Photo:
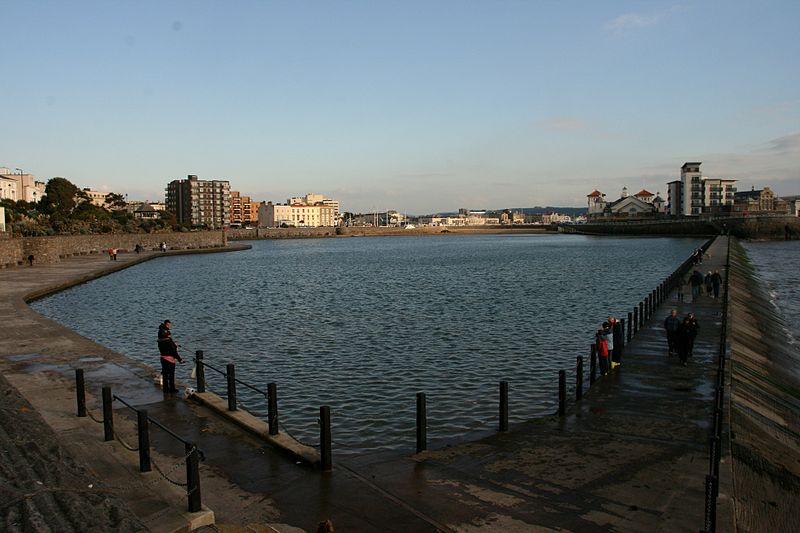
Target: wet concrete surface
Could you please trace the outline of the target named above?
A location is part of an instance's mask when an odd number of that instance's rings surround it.
[[[49,375],[67,389],[73,367],[85,367],[95,409],[100,385],[111,383],[116,394],[149,411],[149,415],[198,443],[206,458],[201,470],[205,504],[216,511],[218,522],[236,524],[273,522],[289,524],[313,531],[320,520],[331,519],[338,531],[536,531],[547,530],[600,531],[699,531],[703,521],[703,480],[707,466],[707,446],[721,302],[704,296],[696,302],[668,302],[684,314],[694,310],[701,326],[694,357],[686,368],[668,356],[661,324],[669,309],[664,305],[627,346],[622,366],[588,388],[588,371],[583,401],[569,405],[567,416],[545,418],[514,426],[510,432],[407,457],[389,453],[335,458],[334,472],[324,474],[298,463],[202,408],[175,397],[164,398],[152,382],[153,372],[32,312],[18,297],[2,299],[0,313],[14,322],[15,335],[0,340],[0,359],[4,373]],[[89,258],[79,257],[61,264],[62,273],[47,272],[34,284],[20,274],[20,286],[11,292],[5,278],[0,278],[0,293],[5,297],[34,290],[44,284],[85,274]],[[166,465],[183,456],[183,445],[158,430],[151,431],[155,457]],[[723,269],[725,239],[718,239],[702,269]],[[121,434],[133,435],[131,411],[118,407]],[[567,369],[571,380],[575,369]]]

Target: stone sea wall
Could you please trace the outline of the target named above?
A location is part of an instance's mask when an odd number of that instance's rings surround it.
[[[411,229],[391,227],[352,227],[286,228],[230,229],[227,233],[229,240],[279,239],[341,237],[372,236],[409,236],[455,234],[505,234],[528,233],[543,233],[555,231],[551,228],[546,226],[468,226],[464,227],[424,226]]]
[[[797,529],[796,502],[800,501],[800,352],[797,345],[790,344],[779,312],[771,302],[744,250],[738,243],[734,243],[731,253],[729,329],[730,351],[729,377],[730,381],[730,461],[727,466],[732,474],[735,520],[739,531],[788,531]]]
[[[28,255],[33,255],[36,263],[56,263],[69,256],[105,253],[110,248],[116,248],[122,251],[133,251],[137,243],[147,249],[157,249],[162,241],[167,243],[168,248],[174,250],[187,250],[203,248],[223,247],[227,241],[223,231],[205,231],[203,232],[178,232],[147,234],[107,234],[33,237],[4,239],[0,240],[0,268],[7,268],[24,264]]]
[[[731,235],[746,239],[783,239],[785,234],[785,226],[789,226],[792,238],[800,238],[800,217],[788,216],[764,216],[734,217],[711,219],[699,219],[648,221],[629,221],[590,223],[564,227],[563,232],[603,235],[666,235],[695,236],[719,234],[728,229]]]

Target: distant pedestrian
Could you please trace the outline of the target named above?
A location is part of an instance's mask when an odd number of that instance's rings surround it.
[[[692,292],[692,296],[694,302],[699,299],[704,281],[704,276],[699,270],[695,269],[689,278],[689,282],[691,286]]]
[[[687,343],[687,351],[688,357],[693,357],[693,351],[695,340],[698,334],[700,326],[698,322],[694,313],[690,312],[687,316],[684,322],[687,324],[688,336]]]
[[[607,321],[602,324],[603,331],[603,335],[606,341],[609,354],[609,358],[613,354],[614,346],[614,340],[613,331],[611,325]],[[613,362],[609,359],[609,368],[612,369],[614,368]]]
[[[697,250],[698,264],[702,264],[703,263],[704,251],[702,248],[698,248]]]
[[[141,245],[137,243],[135,246],[135,253],[139,255],[142,249]]]
[[[113,260],[116,261],[117,261],[118,248],[113,248],[112,250]]]
[[[166,320],[159,325],[158,336],[158,345],[162,370],[162,388],[165,393],[174,393],[178,392],[174,382],[175,367],[178,362],[182,362],[182,359],[178,353],[178,348],[171,334],[171,324],[170,320]]]
[[[722,282],[722,278],[719,272],[719,270],[715,270],[712,276],[712,284],[713,288],[714,298],[719,298],[721,284]]]
[[[166,252],[167,250],[167,245],[165,241],[162,241],[160,244],[160,248],[162,252]]]
[[[664,320],[664,328],[667,336],[668,348],[668,356],[670,356],[677,351],[677,334],[681,323],[679,318],[677,309],[672,309],[670,315]]]
[[[612,368],[620,365],[622,356],[623,346],[623,335],[622,324],[614,316],[608,317],[608,322],[612,331],[613,349],[611,352],[611,364]]]
[[[704,282],[706,290],[706,294],[709,298],[710,297],[712,296],[713,288],[713,281],[712,272],[708,271],[704,279]]]
[[[602,329],[598,329],[595,336],[596,353],[597,353],[600,370],[601,375],[605,376],[608,372],[609,361],[609,352],[606,338]]]
[[[108,252],[110,262],[114,260],[114,253],[112,248],[109,248],[107,252]]]
[[[689,353],[691,341],[691,326],[689,317],[687,316],[680,324],[676,338],[676,345],[680,361],[683,366],[687,366],[687,361]]]
[[[30,254],[27,258],[30,268],[31,267],[33,266],[34,259],[34,255],[32,254]]]

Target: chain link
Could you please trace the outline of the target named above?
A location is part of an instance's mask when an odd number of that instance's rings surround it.
[[[134,452],[139,451],[139,447],[134,447],[129,445],[115,432],[114,436],[116,441],[118,442],[125,448],[130,451]]]

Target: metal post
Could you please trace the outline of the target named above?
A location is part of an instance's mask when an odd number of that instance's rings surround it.
[[[650,300],[651,307],[651,311],[650,316],[652,316],[654,312],[658,305],[657,296],[657,290],[653,289]]]
[[[582,399],[583,389],[583,356],[577,356],[576,381],[576,401],[580,401]]]
[[[147,410],[137,410],[137,424],[138,440],[139,454],[140,472],[147,472],[151,471],[150,443],[149,436],[149,422]]]
[[[76,385],[77,413],[77,417],[87,417],[86,405],[84,373],[83,369],[75,369]]]
[[[104,441],[109,441],[114,440],[113,411],[112,402],[113,401],[110,387],[107,386],[102,388],[102,403],[103,415],[104,437]]]
[[[427,428],[426,405],[426,398],[425,393],[416,393],[416,451],[419,453],[427,449]]]
[[[269,435],[278,435],[279,431],[278,413],[277,404],[277,392],[275,383],[269,383],[267,387],[268,388],[267,392],[268,412],[268,417]]]
[[[226,368],[227,386],[228,408],[229,411],[237,411],[236,391],[235,372],[235,368],[234,364],[227,364]]]
[[[593,385],[596,380],[597,368],[597,357],[596,344],[592,343],[590,346],[590,373],[589,380],[590,386]]]
[[[188,501],[188,510],[190,513],[199,512],[201,509],[201,496],[199,470],[199,455],[196,445],[192,442],[185,442],[186,464],[187,493]]]
[[[204,353],[201,349],[196,352],[196,376],[197,392],[202,393],[206,392],[206,384],[204,368]]]
[[[633,332],[635,333],[638,331],[639,327],[639,311],[637,307],[633,307]]]
[[[707,475],[705,479],[705,502],[704,531],[707,533],[711,533],[715,532],[716,524],[716,478],[712,475]]]
[[[321,469],[326,472],[332,470],[332,451],[331,446],[332,442],[331,431],[330,410],[330,406],[320,406],[320,447]]]
[[[639,329],[642,329],[644,322],[644,315],[643,310],[644,312],[644,306],[643,302],[640,301],[638,305],[639,321]]]
[[[629,343],[632,337],[632,325],[633,315],[630,311],[627,314],[627,340]]]
[[[625,318],[621,318],[619,322],[620,322],[620,327],[621,335],[620,333],[621,348],[624,349],[626,343],[625,332]],[[622,350],[620,350],[620,353],[622,353]]]
[[[509,390],[507,381],[501,381],[499,387],[499,431],[504,432],[508,431],[508,394]]]
[[[565,370],[559,370],[559,389],[558,412],[559,416],[565,416],[566,398],[566,374]]]

